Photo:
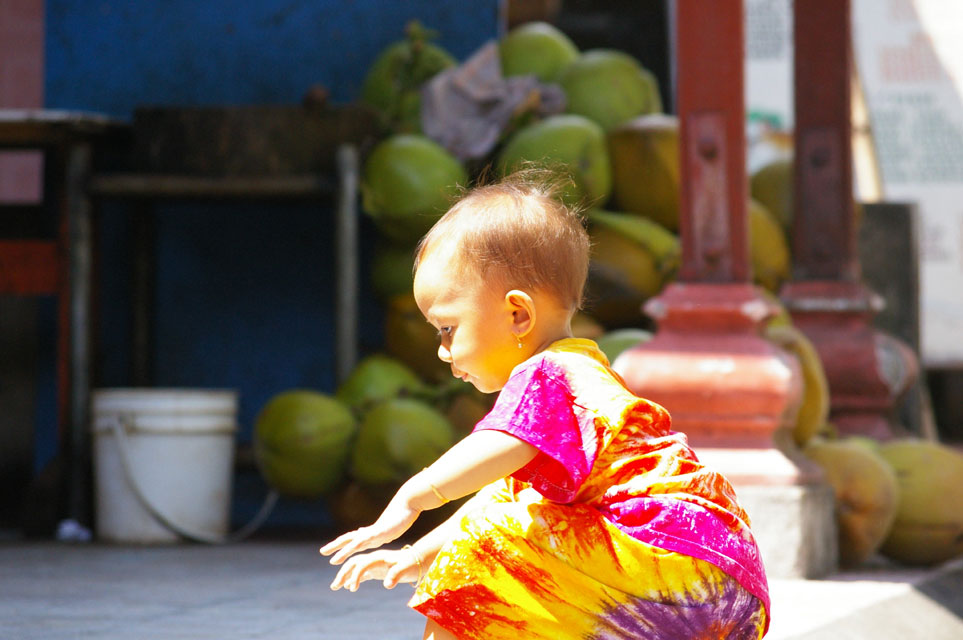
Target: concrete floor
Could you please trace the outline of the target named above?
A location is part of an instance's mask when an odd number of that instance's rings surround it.
[[[328,587],[335,570],[317,554],[318,540],[256,540],[216,547],[189,545],[138,547],[15,541],[0,542],[0,639],[5,640],[75,640],[84,639],[183,640],[308,639],[405,640],[422,637],[423,617],[404,606],[412,587],[403,584],[389,592],[376,583],[365,583],[357,593],[331,592]],[[930,640],[958,640],[963,637],[963,559],[934,570],[906,570],[879,563],[859,573],[841,574],[828,580],[772,580],[773,612],[770,640],[797,638],[836,640],[871,638],[875,640],[923,638]]]

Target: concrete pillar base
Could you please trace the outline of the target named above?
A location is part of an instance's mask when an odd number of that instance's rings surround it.
[[[769,577],[779,579],[818,578],[838,571],[838,541],[835,514],[835,501],[833,489],[826,483],[821,469],[792,446],[786,430],[779,430],[774,440],[782,444],[781,449],[729,449],[695,446],[695,451],[700,461],[725,475],[734,486],[740,504],[746,510]]]
[[[836,572],[838,567],[838,547],[836,523],[834,515],[834,495],[830,486],[822,483],[795,485],[758,485],[736,484],[735,488],[740,503],[747,512],[763,559],[769,579],[819,578]]]

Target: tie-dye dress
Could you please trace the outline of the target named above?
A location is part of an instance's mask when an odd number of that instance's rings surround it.
[[[769,604],[767,580],[747,519],[726,479],[701,465],[681,434],[670,431],[670,417],[662,407],[631,394],[591,340],[565,339],[516,367],[492,410],[475,428],[506,431],[540,450],[525,468],[477,492],[455,536],[442,547],[408,604],[460,638],[493,640],[634,639],[759,638],[767,631]]]

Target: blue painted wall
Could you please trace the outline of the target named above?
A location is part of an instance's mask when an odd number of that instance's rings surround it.
[[[46,99],[50,107],[89,108],[125,117],[138,104],[234,104],[298,102],[307,86],[317,82],[329,88],[335,101],[351,101],[358,95],[364,71],[384,46],[400,38],[406,21],[414,18],[439,31],[438,43],[461,60],[498,32],[498,0],[247,0],[47,0]]]
[[[499,0],[415,0],[406,1],[334,0],[153,0],[47,0],[46,103],[49,108],[93,110],[128,119],[138,104],[187,105],[297,103],[309,85],[326,85],[334,102],[343,103],[357,98],[365,71],[384,46],[403,37],[404,24],[413,17],[440,32],[438,43],[461,60],[499,32]],[[254,416],[272,394],[297,386],[333,391],[333,259],[330,235],[333,224],[331,210],[292,205],[251,204],[165,206],[159,210],[156,383],[160,386],[234,387],[241,391],[240,442],[249,440]],[[115,204],[102,212],[101,295],[102,307],[100,383],[107,386],[129,385],[129,283],[128,214]],[[362,338],[366,351],[381,347],[381,309],[364,290]],[[50,387],[41,393],[41,420],[48,425],[54,422]],[[38,447],[38,464],[54,452],[50,428]],[[371,230],[365,225],[365,251],[370,253]]]

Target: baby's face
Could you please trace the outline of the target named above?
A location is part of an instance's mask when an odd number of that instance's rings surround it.
[[[519,349],[512,329],[513,321],[512,309],[501,290],[460,266],[451,249],[441,246],[430,250],[422,259],[414,279],[414,295],[419,308],[428,321],[439,331],[438,357],[451,365],[452,375],[471,383],[482,392],[488,393],[500,390],[508,380],[512,369],[523,361],[524,355]]]

